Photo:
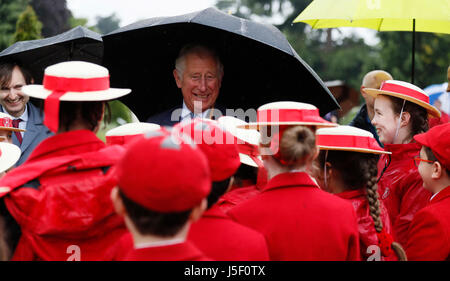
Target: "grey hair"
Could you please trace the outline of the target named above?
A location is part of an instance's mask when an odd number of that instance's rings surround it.
[[[178,56],[175,62],[175,67],[181,80],[182,80],[183,75],[186,65],[185,61],[188,54],[199,54],[201,55],[206,54],[210,55],[215,59],[217,67],[217,73],[220,80],[222,79],[224,71],[222,62],[221,62],[219,57],[216,52],[212,49],[203,45],[195,44],[188,44],[183,46],[180,51]]]

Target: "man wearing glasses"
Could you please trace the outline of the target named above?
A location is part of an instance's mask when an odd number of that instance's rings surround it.
[[[22,154],[16,165],[17,166],[21,164],[26,160],[33,150],[40,142],[51,134],[47,127],[43,123],[43,116],[39,109],[30,102],[28,96],[21,91],[22,86],[33,83],[31,75],[22,67],[15,63],[8,62],[0,64],[0,111],[8,114],[13,117],[13,126],[26,131],[24,132],[15,132],[13,135],[13,143],[21,148]]]

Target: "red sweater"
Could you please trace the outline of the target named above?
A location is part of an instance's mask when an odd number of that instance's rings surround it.
[[[260,232],[265,236],[267,243],[271,260],[289,260],[293,261],[308,260],[359,260],[360,253],[358,228],[356,222],[355,211],[350,203],[336,196],[320,190],[308,174],[301,172],[299,173],[285,173],[277,175],[269,181],[260,194],[237,206],[229,211],[229,215],[235,220]]]

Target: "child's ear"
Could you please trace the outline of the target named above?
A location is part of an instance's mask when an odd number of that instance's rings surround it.
[[[432,165],[432,171],[431,178],[437,180],[441,178],[442,177],[443,169],[442,165],[439,162],[435,161]]]
[[[405,112],[405,110],[402,114],[401,119],[401,123],[400,123],[402,127],[408,125],[410,123],[411,115],[409,112]]]
[[[194,207],[191,213],[190,218],[191,221],[194,222],[200,219],[207,207],[207,200],[205,197],[198,205]]]
[[[111,191],[111,192],[110,196],[113,204],[113,206],[117,214],[121,215],[119,216],[123,216],[126,214],[126,210],[124,206],[123,202],[119,195],[119,191],[118,187],[114,187]]]

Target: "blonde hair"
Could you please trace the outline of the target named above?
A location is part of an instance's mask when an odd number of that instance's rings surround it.
[[[290,127],[283,132],[280,142],[279,148],[280,152],[279,155],[281,163],[288,166],[295,167],[304,166],[307,162],[313,155],[315,151],[316,147],[315,140],[315,134],[308,128],[304,126],[294,126]]]
[[[381,70],[374,70],[369,72],[365,75],[363,79],[362,86],[366,87],[367,88],[373,88],[378,89],[380,88],[382,83],[387,80],[393,80],[393,77],[388,72]]]

